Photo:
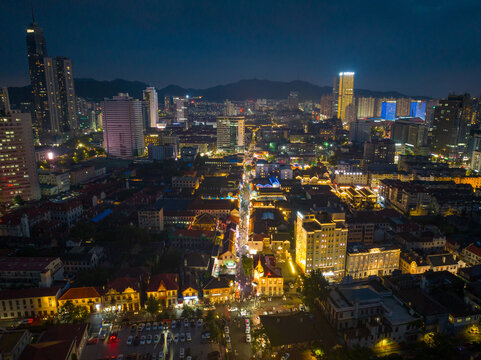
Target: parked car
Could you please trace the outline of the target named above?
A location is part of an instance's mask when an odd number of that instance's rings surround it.
[[[202,325],[202,319],[198,319],[197,323],[197,327],[201,327]]]
[[[155,331],[158,329],[158,325],[157,322],[154,322],[152,325],[152,330]]]
[[[282,360],[286,360],[290,357],[290,353],[285,353],[282,358]]]
[[[151,323],[147,323],[146,326],[146,331],[151,331]]]
[[[187,332],[186,335],[186,341],[190,342],[192,340],[190,332]]]
[[[225,336],[225,338],[227,343],[230,343],[231,341],[230,337],[227,333]]]
[[[246,342],[249,343],[251,342],[251,336],[252,335],[248,334],[246,336]]]
[[[140,344],[143,345],[145,344],[146,340],[146,336],[144,335],[142,335],[140,340]]]
[[[152,335],[149,334],[146,339],[147,344],[151,344],[152,342]]]
[[[131,345],[133,341],[133,337],[134,336],[130,335],[127,340],[126,344],[129,345]]]
[[[154,344],[158,344],[160,340],[160,337],[157,333],[154,337]]]
[[[179,334],[175,334],[174,337],[174,341],[176,344],[179,340]]]
[[[225,326],[224,328],[224,332],[227,334],[229,334],[229,330],[230,331],[228,326]]]
[[[185,334],[184,333],[180,333],[180,340],[181,342],[185,342]]]
[[[184,327],[188,327],[189,325],[189,321],[186,317],[184,320]]]

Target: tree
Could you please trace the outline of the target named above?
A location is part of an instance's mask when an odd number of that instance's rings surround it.
[[[154,317],[154,315],[158,313],[161,308],[161,305],[159,300],[154,298],[152,295],[150,296],[149,296],[145,304],[145,308],[148,313],[153,317]]]
[[[244,255],[242,258],[242,265],[245,276],[249,278],[251,276],[253,267],[253,259],[250,257]]]
[[[95,233],[95,227],[91,222],[83,221],[82,221],[73,226],[70,231],[70,236],[71,236],[73,240],[80,241],[85,240],[89,240],[93,238]]]
[[[324,277],[319,269],[316,269],[311,272],[306,274],[302,274],[301,277],[303,283],[302,292],[303,300],[308,306],[312,308],[316,303],[316,301],[322,301],[326,299],[328,294],[328,287],[329,283]]]
[[[87,309],[83,306],[78,306],[74,304],[70,301],[67,301],[66,303],[58,308],[58,320],[62,323],[83,323],[87,320],[88,314]]]
[[[14,204],[19,205],[24,205],[24,203],[25,203],[20,195],[16,195],[13,199]]]
[[[192,307],[185,304],[183,306],[182,314],[181,312],[181,317],[186,318],[190,318],[194,317],[195,313],[194,309]]]

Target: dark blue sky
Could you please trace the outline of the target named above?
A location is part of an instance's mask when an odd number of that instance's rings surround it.
[[[481,0],[315,0],[311,1],[229,0],[209,1],[155,0],[34,0],[37,21],[44,30],[50,56],[62,55],[72,58],[76,77],[89,77],[101,80],[120,78],[143,81],[161,87],[172,84],[188,87],[207,87],[253,77],[274,80],[305,80],[320,85],[331,85],[333,76],[340,71],[352,70],[356,72],[356,87],[377,90],[396,90],[413,95],[444,96],[449,92],[470,92],[474,95],[481,94]],[[0,85],[23,85],[29,83],[25,41],[25,29],[31,21],[29,0],[1,0],[0,22]]]

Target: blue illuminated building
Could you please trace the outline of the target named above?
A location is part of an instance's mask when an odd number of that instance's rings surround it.
[[[426,110],[426,102],[420,101],[412,101],[411,103],[410,112],[410,116],[413,117],[417,117],[423,119],[421,120],[425,120]]]
[[[381,118],[387,120],[395,120],[396,116],[396,102],[394,101],[387,101],[382,103],[381,114]]]

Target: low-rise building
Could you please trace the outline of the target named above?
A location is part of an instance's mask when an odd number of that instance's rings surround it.
[[[102,308],[102,297],[98,289],[94,287],[77,287],[68,289],[58,300],[59,306],[64,306],[67,302],[71,302],[73,304],[77,306],[81,306],[87,309],[91,313],[95,312],[99,312]]]
[[[367,246],[361,243],[353,243],[348,245],[347,249],[346,268],[346,275],[350,276],[354,279],[362,279],[371,276],[377,276],[390,275],[395,270],[399,268],[400,249],[389,245],[373,245]]]
[[[121,277],[123,278],[118,278],[108,284],[107,288],[102,297],[104,309],[109,309],[121,311],[140,311],[140,285],[138,280],[130,277]]]
[[[284,293],[284,286],[282,272],[280,268],[276,266],[276,261],[274,256],[262,255],[258,255],[254,257],[254,264],[256,264],[253,273],[256,295],[259,296],[282,296]]]
[[[422,231],[419,235],[407,232],[402,232],[394,236],[395,241],[404,249],[407,251],[414,250],[418,250],[427,253],[433,253],[443,251],[445,247],[446,243],[446,237],[438,231],[437,232],[429,231]]]
[[[49,257],[0,257],[0,288],[17,287],[51,287],[54,281],[64,279],[64,267],[60,258]]]
[[[60,291],[59,287],[52,287],[48,288],[34,288],[11,290],[6,290],[0,291],[0,319],[19,319],[33,317],[37,317],[54,316],[57,312],[57,301]]]
[[[212,277],[206,284],[203,289],[203,297],[204,303],[211,304],[224,303],[229,302],[234,300],[234,294],[235,296],[234,287],[234,281],[230,277],[224,276],[218,277]]]
[[[26,347],[32,341],[32,336],[29,330],[14,330],[10,331],[2,330],[0,337],[0,360],[18,360],[20,356]]]
[[[199,178],[194,176],[175,176],[177,177],[172,177],[172,187],[175,188],[198,189],[199,185]]]
[[[462,250],[460,254],[461,259],[465,262],[467,266],[481,265],[481,247],[476,244],[477,243],[472,243]]]
[[[150,279],[146,291],[147,297],[152,297],[156,299],[161,301],[162,306],[165,308],[169,308],[177,305],[178,301],[178,293],[179,287],[177,274],[168,274],[167,273],[163,274],[153,275]]]
[[[164,215],[163,208],[158,209],[155,207],[147,208],[138,210],[138,221],[139,227],[146,230],[150,232],[160,232],[164,230]]]

